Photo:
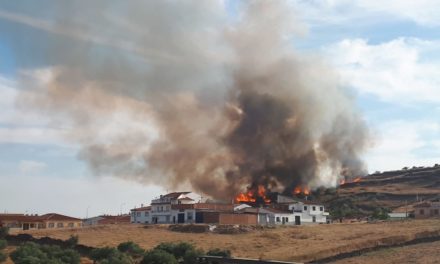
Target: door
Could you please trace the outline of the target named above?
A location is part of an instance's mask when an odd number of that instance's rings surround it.
[[[295,216],[295,225],[301,225],[301,221],[300,216]]]
[[[196,212],[195,218],[195,222],[198,223],[203,223],[203,213],[201,212]]]
[[[185,221],[184,222],[185,214],[183,213],[179,213],[178,216],[178,223],[184,223]]]
[[[316,216],[313,216],[312,219],[313,223],[317,222],[316,221]]]

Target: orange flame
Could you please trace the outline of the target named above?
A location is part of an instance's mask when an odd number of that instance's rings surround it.
[[[293,191],[293,194],[296,195],[300,195],[301,193],[305,195],[310,195],[310,189],[307,187],[296,186]]]
[[[249,189],[246,193],[242,193],[238,194],[235,198],[235,200],[237,203],[244,202],[248,202],[255,203],[257,200],[257,198],[261,198],[265,203],[270,203],[271,201],[266,195],[266,190],[264,186],[262,185],[258,185],[257,189]]]
[[[353,179],[341,179],[339,183],[340,187],[342,185],[344,185],[348,183],[357,183],[361,182],[362,178],[361,177],[357,177]]]

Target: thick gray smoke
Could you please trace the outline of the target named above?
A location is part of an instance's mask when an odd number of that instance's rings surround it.
[[[195,190],[216,198],[230,198],[248,186],[263,185],[273,190],[290,192],[296,185],[306,185],[312,188],[323,185],[335,185],[340,177],[360,176],[366,172],[360,157],[367,144],[367,130],[350,96],[341,88],[336,75],[319,57],[309,54],[301,54],[293,49],[296,33],[304,31],[283,1],[251,1],[244,3],[239,12],[227,11],[223,1],[43,1],[29,11],[14,1],[1,8],[0,19],[7,21],[0,29],[14,48],[17,62],[26,70],[22,71],[22,91],[17,104],[25,110],[39,111],[51,117],[51,122],[66,127],[66,138],[80,146],[78,157],[87,162],[96,175],[112,175],[142,182],[159,184],[175,190],[191,187]]]

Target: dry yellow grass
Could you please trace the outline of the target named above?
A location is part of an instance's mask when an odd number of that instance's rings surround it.
[[[46,230],[26,231],[36,237],[50,236],[54,238],[65,239],[74,234],[79,236],[79,242],[86,245],[98,247],[107,246],[115,246],[122,242],[131,240],[139,244],[146,249],[151,248],[162,242],[179,241],[186,241],[194,244],[201,249],[220,248],[230,249],[234,256],[305,262],[359,249],[370,247],[380,244],[393,244],[397,242],[407,241],[422,236],[434,233],[440,235],[440,220],[411,220],[413,221],[395,222],[338,224],[311,226],[283,227],[272,229],[256,231],[247,234],[231,235],[224,235],[208,233],[204,234],[192,234],[171,232],[164,226],[154,226],[146,229],[139,225],[110,226],[69,230]]]
[[[385,263],[390,264],[413,263],[434,264],[440,263],[440,241],[430,243],[424,243],[410,246],[395,248],[386,249],[365,254],[359,257],[355,257],[333,262],[335,264],[381,264]]]

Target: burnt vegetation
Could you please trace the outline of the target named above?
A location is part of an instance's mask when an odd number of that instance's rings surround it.
[[[423,200],[431,200],[440,197],[440,166],[436,165],[432,167],[414,167],[410,168],[406,167],[401,170],[379,172],[363,177],[361,181],[348,183],[342,185],[337,188],[322,188],[312,191],[309,199],[316,199],[324,202],[327,206],[333,218],[358,217],[371,216],[378,219],[385,219],[387,213],[394,209],[407,206],[409,208],[414,204]]]

